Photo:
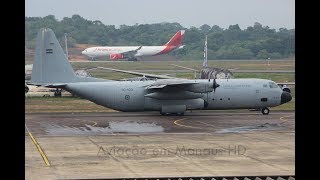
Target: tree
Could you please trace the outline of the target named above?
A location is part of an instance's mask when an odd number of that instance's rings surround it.
[[[210,33],[219,33],[223,32],[223,29],[221,28],[217,25],[213,25],[210,31]]]
[[[27,47],[34,48],[35,40],[39,29],[45,27],[52,28],[58,39],[63,39],[65,33],[68,33],[68,39],[69,47],[77,43],[92,44],[104,46],[108,45],[112,46],[123,45],[161,45],[166,43],[171,38],[173,34],[182,29],[186,30],[183,42],[186,46],[182,49],[172,52],[171,55],[185,59],[202,59],[205,35],[208,35],[208,56],[212,59],[247,59],[258,58],[262,59],[270,57],[274,58],[294,56],[295,52],[295,29],[280,28],[278,32],[257,22],[243,30],[241,30],[238,24],[231,25],[226,29],[220,28],[217,24],[211,27],[207,24],[203,24],[198,28],[195,27],[185,28],[176,22],[171,23],[167,22],[151,24],[136,24],[132,26],[126,25],[120,25],[119,29],[112,25],[105,24],[98,20],[87,20],[76,14],[71,17],[65,17],[59,22],[54,15],[49,15],[45,17],[25,17],[25,43]]]
[[[262,49],[264,50],[260,50],[257,55],[256,57],[259,59],[266,59],[270,57],[270,56],[266,49]]]
[[[201,26],[200,27],[201,33],[205,34],[206,36],[208,34],[211,29],[211,27],[209,25],[205,24]]]

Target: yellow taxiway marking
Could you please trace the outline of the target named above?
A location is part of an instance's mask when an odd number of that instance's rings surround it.
[[[91,122],[94,124],[92,125],[90,126],[94,126],[93,127],[97,125],[97,122],[89,120],[81,119],[77,119],[75,120],[80,120],[84,121]]]
[[[279,124],[283,124],[285,123],[290,119],[284,119],[287,118],[294,116],[292,115],[287,115],[289,116],[284,116],[280,117],[280,120],[283,121]]]
[[[215,126],[201,121],[196,121],[198,122],[208,126],[215,127]]]
[[[29,130],[26,125],[25,125],[29,135],[31,138],[33,142],[37,148],[44,161],[47,166],[50,166],[51,165],[48,159],[43,151],[41,147],[34,137],[33,136],[31,132]]]
[[[92,126],[96,126],[97,124],[97,122],[93,121],[89,121],[94,123],[93,124]]]
[[[201,129],[201,128],[193,126],[189,126],[177,123],[180,121],[187,119],[188,118],[183,118],[181,119],[175,120],[174,123],[176,125],[184,127],[192,128],[196,128]]]

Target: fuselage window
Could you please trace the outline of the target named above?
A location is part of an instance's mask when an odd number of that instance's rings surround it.
[[[269,86],[267,84],[263,84],[263,87],[266,88]]]
[[[272,88],[279,88],[279,86],[273,82],[269,82],[269,87]]]
[[[267,98],[261,98],[262,103],[263,102],[267,102]]]

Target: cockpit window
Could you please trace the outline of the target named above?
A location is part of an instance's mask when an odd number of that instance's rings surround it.
[[[273,82],[269,82],[269,87],[272,88],[278,88],[279,86],[275,83]]]
[[[267,84],[263,84],[263,87],[266,88],[269,86]]]

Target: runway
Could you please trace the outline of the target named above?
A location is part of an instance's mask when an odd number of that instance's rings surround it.
[[[26,179],[77,178],[106,178],[149,177],[208,176],[259,175],[294,175],[295,165],[294,153],[295,125],[295,112],[287,112],[271,111],[269,115],[263,115],[258,111],[195,111],[187,112],[185,116],[160,116],[158,112],[134,113],[111,112],[107,113],[83,113],[35,114],[26,114],[25,161]],[[41,147],[43,154],[37,148],[36,143]],[[49,165],[44,161],[47,157]],[[35,143],[30,136],[34,137]]]

